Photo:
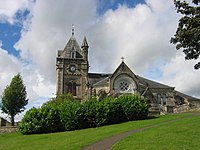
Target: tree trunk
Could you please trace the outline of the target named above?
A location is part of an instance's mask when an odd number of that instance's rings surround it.
[[[13,127],[15,122],[14,121],[14,116],[11,116],[11,124]]]

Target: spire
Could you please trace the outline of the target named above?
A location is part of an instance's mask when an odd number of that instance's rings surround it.
[[[81,48],[85,47],[89,48],[85,35],[84,37]]]

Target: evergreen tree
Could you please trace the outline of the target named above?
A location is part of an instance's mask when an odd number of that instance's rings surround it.
[[[14,127],[14,119],[15,115],[16,115],[20,113],[25,110],[25,107],[28,103],[27,95],[26,90],[26,88],[23,82],[22,78],[20,74],[17,74],[17,75],[13,77],[11,82],[4,90],[2,96],[2,104],[1,108],[2,112],[6,113],[7,114],[11,117],[11,122]]]
[[[194,4],[190,4],[184,0],[180,1],[181,0],[174,0],[174,3],[177,10],[177,13],[182,13],[180,14],[184,15],[179,21],[178,27],[175,35],[172,37],[170,42],[176,45],[176,48],[177,50],[182,49],[185,54],[185,59],[188,60],[195,59],[195,60],[199,58],[200,52],[200,10],[199,3],[200,5],[200,0],[192,0],[192,3]],[[194,67],[195,69],[199,69],[200,67],[200,62],[198,62]]]

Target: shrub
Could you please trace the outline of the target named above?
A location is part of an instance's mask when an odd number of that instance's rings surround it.
[[[41,107],[40,112],[41,119],[40,119],[42,127],[41,129],[43,133],[47,133],[54,132],[63,131],[64,129],[62,122],[61,124],[60,114],[59,105],[57,105],[54,103],[48,103],[46,104],[45,104]]]
[[[88,126],[91,127],[99,127],[99,126],[111,124],[118,123],[126,121],[126,116],[124,112],[123,113],[123,108],[119,102],[115,99],[111,97],[108,97],[103,100],[104,101],[99,101],[96,99],[92,99],[83,103],[83,105],[85,112],[85,117],[87,118]]]
[[[94,127],[98,126],[98,124],[97,126],[98,122],[102,122],[95,117],[99,115],[98,112],[97,114],[99,107],[98,109],[99,102],[96,98],[92,98],[94,99],[91,99],[87,101],[86,101],[82,104],[83,106],[83,111],[84,111],[87,123],[88,126],[90,127]]]
[[[126,121],[126,116],[123,110],[123,108],[121,104],[115,99],[111,97],[107,97],[104,101],[101,102],[104,103],[104,107],[106,108],[106,116],[107,124],[113,124],[122,122]]]
[[[42,133],[46,133],[62,131],[64,130],[62,123],[61,125],[60,112],[56,105],[54,105],[50,103],[46,104],[44,104],[41,108],[35,109],[37,108],[33,108],[28,111],[27,112],[21,122],[19,128],[21,132],[21,133],[25,134]]]
[[[148,113],[148,107],[145,99],[141,97],[138,95],[134,95],[130,94],[132,95],[125,95],[121,96],[117,99],[123,108],[123,110],[127,118],[127,120],[146,119],[145,118],[147,117]]]
[[[64,126],[65,130],[73,130],[77,129],[86,128],[87,126],[87,125],[84,112],[83,109],[83,105],[82,107],[81,103],[74,101],[66,101],[59,106],[60,111],[60,115],[61,123]]]
[[[107,96],[104,100],[100,101],[94,98],[83,103],[78,102],[74,100],[69,95],[62,97],[58,97],[58,99],[53,100],[46,103],[42,105],[42,107],[37,109],[35,108],[30,109],[25,115],[19,127],[20,131],[24,134],[43,133],[55,132],[60,131],[81,129],[91,127],[97,127],[110,124],[119,123],[129,120],[142,119],[146,118],[148,114],[148,109],[147,104],[145,99],[137,95],[123,95],[116,99]]]
[[[41,127],[40,120],[39,122],[40,118],[40,110],[35,108],[34,106],[32,109],[31,107],[31,109],[27,111],[22,120],[22,121],[19,126],[19,129],[22,134],[27,134],[40,133]]]

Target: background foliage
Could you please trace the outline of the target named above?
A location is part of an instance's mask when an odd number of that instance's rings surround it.
[[[189,2],[177,0],[174,0],[174,3],[178,13],[182,14],[183,16],[179,21],[178,27],[175,35],[171,39],[171,43],[175,44],[177,50],[182,49],[185,54],[185,59],[187,60],[194,59],[198,59],[200,54],[200,10],[199,3],[200,5],[200,0],[192,0],[193,5],[190,5]],[[195,69],[199,69],[200,67],[200,62],[198,62],[194,67]]]
[[[14,119],[15,115],[19,114],[20,113],[25,110],[25,107],[28,103],[27,95],[26,90],[26,88],[23,82],[22,78],[20,74],[17,74],[17,75],[13,77],[11,82],[4,90],[2,96],[2,104],[1,109],[4,113],[8,114],[11,118],[11,122],[14,127]]]

